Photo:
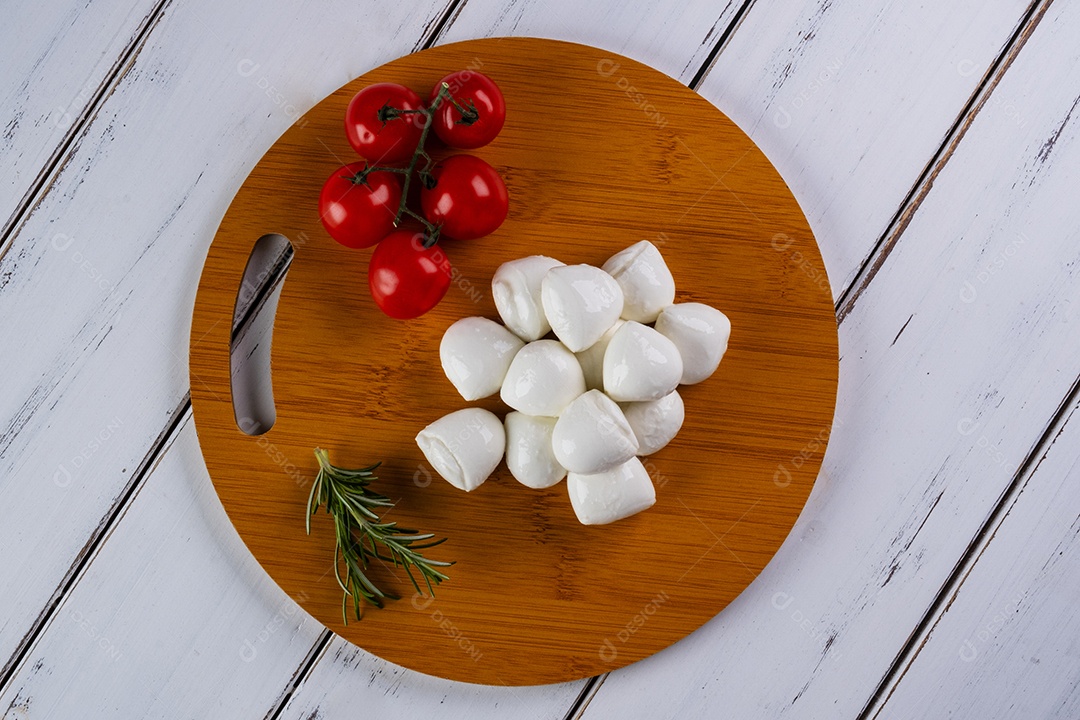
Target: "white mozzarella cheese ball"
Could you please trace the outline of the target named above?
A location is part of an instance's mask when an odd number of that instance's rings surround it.
[[[603,393],[597,390],[590,390],[569,404],[560,416],[554,427],[552,441],[555,457],[561,465],[569,471],[580,473],[597,473],[619,465],[637,453],[638,442],[620,407]]]
[[[416,441],[425,457],[439,475],[459,489],[470,491],[480,486],[493,472],[503,457],[506,439],[503,425],[493,413],[480,408],[467,408],[449,414],[430,424],[416,436]]]
[[[639,459],[635,457],[612,469],[598,474],[581,474],[570,472],[567,477],[567,487],[572,506],[579,521],[586,525],[607,524],[635,514],[652,506],[656,501],[655,489],[650,477]]]
[[[575,354],[582,368],[587,388],[603,390],[603,358],[611,338],[624,323],[621,319],[615,322],[596,343],[582,351]]]
[[[469,317],[457,321],[446,330],[440,344],[440,357],[444,373],[463,398],[468,401],[477,400],[494,394],[499,391],[514,356],[525,345],[521,339],[501,325],[489,319],[480,317]]]
[[[684,403],[677,390],[659,399],[650,401],[626,403],[621,406],[627,421],[633,430],[639,445],[638,455],[651,455],[666,446],[677,434],[681,428],[685,417]]]
[[[679,351],[673,342],[654,329],[634,321],[627,321],[612,337],[604,354],[603,367],[604,390],[613,399],[620,402],[634,402],[658,399],[674,391],[683,375],[683,364]]]
[[[537,255],[522,258],[504,263],[496,270],[492,280],[492,293],[497,310],[507,328],[526,341],[537,340],[551,330],[542,306],[541,293],[541,283],[548,271],[555,267],[564,266],[562,262],[549,257]]]
[[[556,459],[553,451],[552,436],[556,420],[552,417],[531,416],[515,411],[507,414],[504,421],[506,433],[506,463],[512,475],[525,486],[535,489],[549,488],[563,479],[567,471]]]
[[[643,240],[617,253],[604,263],[602,269],[614,277],[622,289],[624,297],[624,306],[621,316],[625,319],[645,323],[653,323],[662,309],[672,304],[675,297],[675,281],[660,252],[653,243]]]
[[[701,303],[679,303],[663,309],[656,322],[656,330],[671,340],[678,349],[683,362],[682,384],[695,384],[708,378],[717,368],[727,348],[731,329],[730,321],[721,311]]]
[[[585,391],[585,382],[581,367],[573,353],[556,340],[540,340],[525,345],[514,357],[504,379],[501,390],[501,398],[508,406],[527,415],[558,416],[566,406]]]
[[[623,308],[623,293],[616,280],[599,268],[584,264],[552,268],[545,276],[541,285],[541,295],[544,312],[556,336],[573,352],[580,352],[595,343],[619,318]]]

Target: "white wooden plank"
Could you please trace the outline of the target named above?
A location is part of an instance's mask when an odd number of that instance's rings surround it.
[[[1074,405],[1070,419],[1023,488],[979,558],[954,595],[910,666],[906,667],[897,687],[874,718],[946,717],[953,718],[1080,718],[1080,615],[1075,604],[1080,592],[1080,578],[1074,570],[1080,565],[1080,420]]]
[[[17,677],[0,697],[2,717],[105,717],[130,718],[262,716],[282,694],[298,664],[323,629],[265,574],[229,523],[206,472],[189,412],[180,432],[74,590],[66,597]]]
[[[576,0],[536,0],[506,3],[498,0],[466,0],[440,38],[440,44],[477,37],[532,36],[584,43],[637,59],[687,84],[704,65],[713,49],[735,19],[743,0],[689,0],[677,3],[615,2],[580,2]]]
[[[1028,6],[1028,0],[1005,0],[928,3],[887,3],[757,0],[699,90],[744,129],[775,164],[801,204],[818,240],[836,297],[846,289],[938,147]],[[1022,125],[1030,115],[1008,105]]]
[[[0,23],[0,124],[0,167],[4,168],[0,186],[0,226],[4,228],[10,215],[34,183],[40,172],[111,74],[124,51],[157,4],[152,0],[126,3],[108,2],[54,2],[8,8],[5,22]]]
[[[20,579],[0,584],[0,659],[4,664],[25,638],[48,603],[186,394],[190,314],[205,251],[232,195],[251,166],[298,114],[353,76],[411,50],[445,8],[432,4],[425,12],[376,4],[342,3],[316,11],[285,3],[264,12],[206,0],[169,7],[134,64],[102,107],[56,182],[0,259],[0,335],[21,341],[0,343],[4,379],[0,391],[0,577]],[[206,619],[192,614],[186,621],[198,624]]]
[[[841,381],[836,424],[823,472],[805,512],[773,562],[726,611],[678,645],[608,677],[583,716],[705,717],[719,708],[732,717],[854,717],[864,705],[887,669],[1080,373],[1080,336],[1074,329],[1080,298],[1080,206],[1071,201],[1080,165],[1080,142],[1074,116],[1080,94],[1077,46],[1065,39],[1080,20],[1080,6],[1056,3],[972,123],[890,255],[841,326]],[[1023,125],[1006,109],[1024,107]]]

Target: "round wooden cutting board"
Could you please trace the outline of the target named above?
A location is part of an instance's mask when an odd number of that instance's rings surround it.
[[[428,674],[475,683],[521,685],[573,680],[615,669],[669,646],[717,614],[755,578],[785,539],[812,489],[832,423],[839,353],[832,299],[816,242],[788,187],[752,141],[712,105],[676,81],[635,61],[590,47],[536,38],[468,40],[395,60],[342,87],[311,110],[274,144],[240,187],[209,250],[195,303],[190,362],[193,407],[201,448],[220,499],[247,546],[274,580],[318,620],[353,643],[383,658]],[[454,320],[475,314],[496,319],[489,279],[502,262],[534,253],[594,266],[641,238],[657,244],[677,279],[677,301],[706,302],[729,315],[733,327],[729,351],[713,378],[683,389],[686,423],[672,444],[646,460],[659,500],[647,511],[608,526],[586,527],[576,521],[563,484],[539,492],[516,483],[503,464],[485,484],[468,495],[434,475],[413,440],[419,430],[444,414],[467,406],[441,372],[438,350],[441,334]],[[510,190],[510,215],[498,232],[477,241],[441,243],[458,272],[443,302],[417,321],[393,321],[380,313],[367,293],[368,250],[349,250],[332,241],[319,224],[317,200],[322,183],[338,165],[357,160],[342,131],[349,98],[367,84],[391,80],[425,95],[443,74],[466,67],[486,73],[503,89],[509,110],[504,131],[491,145],[472,152],[498,168]],[[340,590],[333,577],[333,521],[320,512],[305,535],[305,504],[316,467],[313,448],[325,447],[334,463],[352,468],[382,460],[377,489],[399,501],[387,518],[449,539],[428,555],[456,563],[434,597],[416,596],[401,570],[374,568],[375,582],[403,597],[343,625]],[[254,242],[269,232],[290,238],[296,251],[280,297],[272,341],[272,376],[278,420],[268,432],[254,438],[238,430],[230,397],[230,329],[241,277]],[[473,404],[506,413],[497,397]]]

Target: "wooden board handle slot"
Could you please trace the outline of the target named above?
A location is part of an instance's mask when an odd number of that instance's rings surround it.
[[[283,283],[294,254],[292,243],[281,234],[266,234],[254,243],[246,265],[236,299],[230,346],[231,397],[237,426],[245,434],[255,436],[264,434],[272,428],[276,419],[271,373],[271,349],[274,320]]]

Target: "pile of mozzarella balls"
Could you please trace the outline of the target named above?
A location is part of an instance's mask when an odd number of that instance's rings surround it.
[[[502,264],[492,279],[493,298],[504,325],[483,317],[466,317],[447,328],[439,351],[445,375],[467,402],[498,394],[512,410],[503,421],[483,408],[467,408],[449,414],[420,431],[415,440],[435,470],[454,486],[469,492],[483,484],[505,456],[508,469],[520,483],[534,489],[550,488],[566,477],[570,501],[579,521],[587,525],[611,523],[654,505],[655,488],[639,457],[657,452],[674,438],[684,421],[684,406],[676,386],[701,382],[715,371],[727,347],[731,323],[721,311],[700,303],[674,303],[675,282],[658,248],[643,240],[612,256],[601,268],[585,264],[568,265],[546,256],[530,256]]]

